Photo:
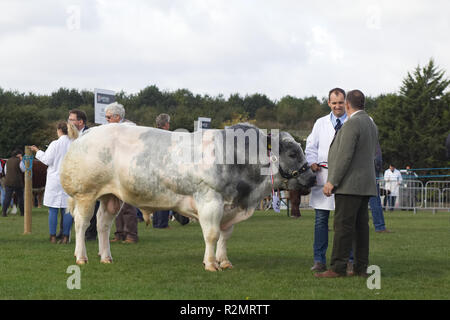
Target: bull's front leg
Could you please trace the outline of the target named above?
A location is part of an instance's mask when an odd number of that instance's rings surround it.
[[[230,238],[233,231],[233,226],[232,226],[227,229],[220,232],[220,237],[217,244],[216,256],[216,260],[219,264],[220,269],[230,269],[233,267],[227,256],[227,249],[226,244],[228,239]]]
[[[209,191],[206,195],[202,196],[200,201],[197,201],[198,215],[204,238],[205,244],[205,252],[203,262],[206,271],[215,271],[220,270],[219,264],[216,262],[215,251],[216,244],[220,236],[220,224],[223,214],[223,201],[221,195],[213,191]]]

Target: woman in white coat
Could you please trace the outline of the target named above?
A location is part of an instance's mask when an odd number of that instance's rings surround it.
[[[390,192],[387,196],[389,210],[391,211],[394,209],[396,201],[397,196],[399,195],[399,191],[400,185],[402,181],[402,177],[400,171],[398,170],[391,164],[384,174],[385,185],[385,189]]]
[[[59,176],[61,163],[70,146],[71,142],[78,136],[78,132],[74,126],[65,122],[60,122],[57,126],[57,131],[58,139],[51,142],[46,151],[39,150],[35,145],[31,146],[32,151],[36,152],[36,158],[48,166],[47,173],[47,177],[45,190],[43,204],[49,208],[49,222],[50,242],[56,243],[56,229],[57,225],[58,211],[61,210],[63,217],[63,239],[60,243],[68,243],[73,219],[70,213],[66,212],[68,197],[61,185]]]

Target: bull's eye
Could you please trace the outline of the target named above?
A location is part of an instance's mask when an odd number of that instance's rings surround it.
[[[297,154],[289,154],[289,157],[292,158],[297,158]]]
[[[297,177],[299,174],[299,172],[297,171],[293,171],[292,174],[293,177]]]

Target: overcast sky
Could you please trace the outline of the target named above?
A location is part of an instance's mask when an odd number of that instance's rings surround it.
[[[21,92],[50,93],[62,87],[91,90],[98,88],[135,93],[149,85],[155,85],[161,89],[171,91],[185,87],[195,94],[223,95],[227,98],[232,93],[247,94],[262,93],[275,100],[287,95],[302,97],[313,95],[323,98],[331,88],[338,86],[348,90],[357,88],[372,96],[384,93],[397,92],[404,77],[418,65],[424,66],[432,56],[437,64],[450,78],[450,0],[370,1],[212,0],[0,0],[0,87],[6,90],[17,90]]]

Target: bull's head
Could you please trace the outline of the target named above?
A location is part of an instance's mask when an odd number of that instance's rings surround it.
[[[280,132],[279,145],[279,163],[278,170],[281,177],[287,180],[287,190],[302,190],[302,193],[309,193],[309,188],[313,186],[316,182],[315,176],[308,164],[300,144],[294,140],[290,134],[286,132]]]

